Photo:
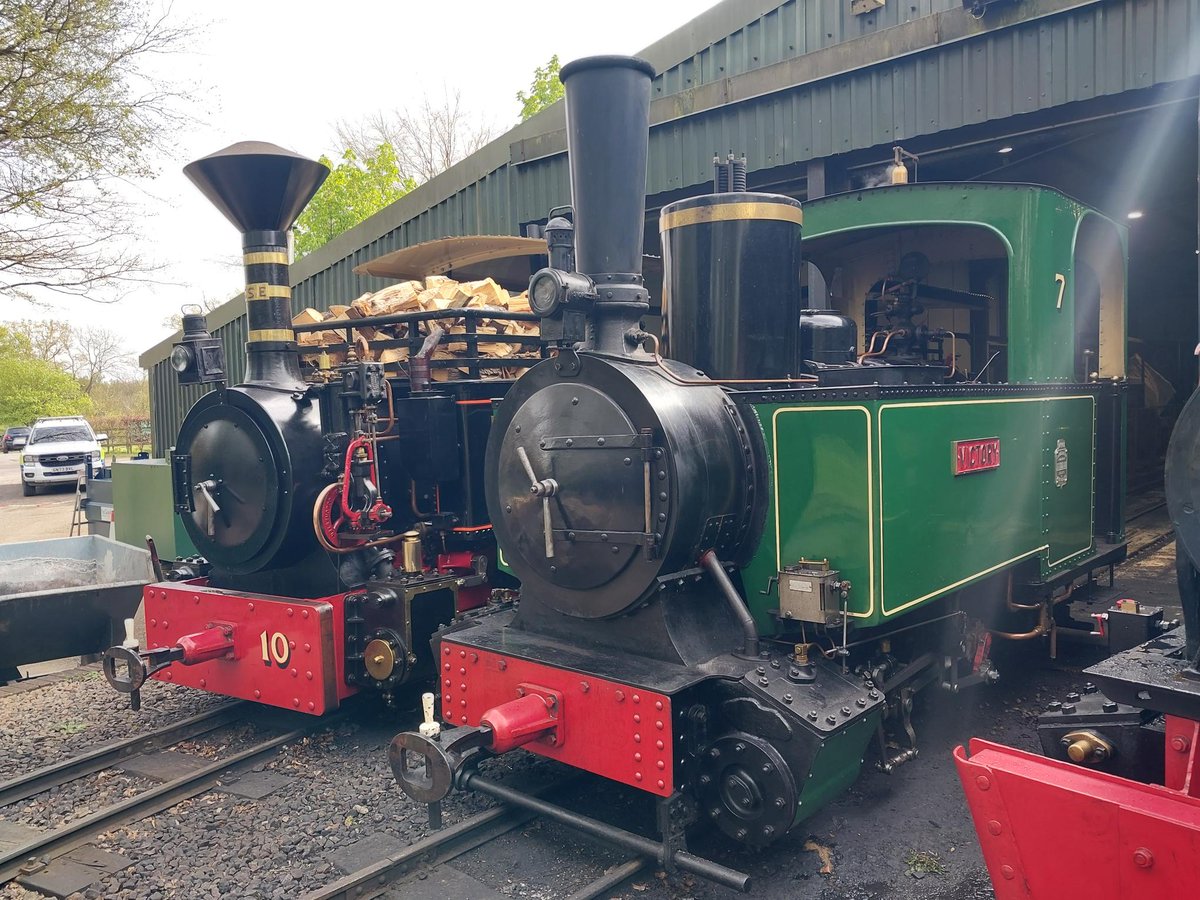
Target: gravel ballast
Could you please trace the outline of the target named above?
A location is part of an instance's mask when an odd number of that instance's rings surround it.
[[[150,681],[142,690],[142,709],[135,713],[130,709],[127,696],[113,691],[99,671],[89,670],[40,688],[0,696],[0,781],[7,780],[61,760],[134,735],[152,731],[229,702],[227,698],[164,682]]]
[[[1083,682],[1078,670],[1093,660],[1076,648],[1060,646],[1060,660],[1049,661],[1045,646],[1030,642],[998,650],[997,661],[1004,677],[998,685],[953,696],[933,690],[921,698],[915,717],[921,756],[887,776],[871,769],[872,754],[857,784],[766,852],[740,851],[710,833],[693,841],[692,850],[753,875],[755,900],[803,897],[815,900],[985,900],[993,896],[951,757],[954,746],[976,735],[1032,750],[1037,714]],[[287,746],[256,768],[284,780],[277,789],[256,801],[215,789],[149,818],[96,838],[97,846],[130,859],[131,866],[94,884],[74,897],[155,900],[227,897],[292,898],[338,879],[328,855],[373,835],[385,835],[407,845],[429,834],[424,806],[409,802],[397,788],[387,763],[387,746],[394,733],[417,722],[416,712],[392,714],[369,702]],[[142,712],[133,713],[96,673],[0,699],[0,763],[16,774],[112,740],[179,721],[226,699],[155,681],[145,686]],[[561,896],[596,870],[587,844],[542,821],[455,861],[460,870],[505,896],[541,900]],[[150,782],[110,770],[1,810],[0,818],[41,828],[79,814],[73,803],[95,810]],[[649,867],[628,888],[605,895],[626,900],[724,900],[738,895],[695,878],[659,876]],[[601,779],[590,779],[580,811],[644,831],[652,827],[643,798]],[[254,740],[295,726],[274,724],[251,727],[229,726],[184,743],[173,750],[207,760],[222,758]],[[1121,596],[1152,596],[1173,578],[1173,551],[1168,547],[1131,565],[1114,594]],[[519,751],[485,764],[487,776],[529,786],[557,777],[563,769]],[[456,823],[491,804],[478,795],[453,795],[443,806],[446,825]],[[36,900],[40,896],[11,884],[0,889],[0,900]],[[822,849],[833,872],[821,873]]]

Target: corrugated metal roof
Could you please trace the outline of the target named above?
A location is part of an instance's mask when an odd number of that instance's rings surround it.
[[[848,0],[791,0],[771,5],[760,0],[728,0],[699,18],[696,30],[682,29],[645,51],[648,56],[680,55],[686,37],[709,41],[663,71],[656,83],[663,96],[653,104],[647,193],[655,196],[710,181],[712,153],[733,148],[746,153],[751,173],[1187,78],[1200,72],[1200,46],[1189,38],[1200,31],[1200,0],[1027,0],[993,9],[982,21],[973,19],[957,0],[905,0],[863,16],[850,16]],[[570,200],[561,104],[556,104],[294,266],[294,306],[324,308],[386,285],[383,280],[353,275],[354,267],[392,250],[444,236],[471,234],[518,234],[522,223],[542,219],[550,208]],[[182,417],[181,402],[154,406],[156,451],[162,452],[159,435],[174,434]],[[242,349],[232,339],[235,319],[215,330],[225,340],[232,368]],[[170,351],[169,340],[143,355],[143,366],[158,363]],[[741,16],[746,23],[722,39],[712,30]]]

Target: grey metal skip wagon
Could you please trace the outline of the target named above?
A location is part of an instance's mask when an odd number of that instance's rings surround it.
[[[143,587],[153,579],[149,552],[96,535],[83,536],[0,545],[0,681],[13,676],[16,665],[101,652],[123,638],[123,619],[134,616],[141,600]]]

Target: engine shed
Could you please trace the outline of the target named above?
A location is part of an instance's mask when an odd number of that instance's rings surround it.
[[[658,214],[664,205],[711,189],[713,153],[745,155],[747,188],[808,200],[887,184],[897,145],[903,148],[910,181],[961,182],[1041,183],[1081,201],[1127,227],[1129,302],[1129,472],[1131,489],[1156,482],[1172,422],[1195,381],[1197,317],[1197,146],[1200,57],[1200,9],[1195,0],[926,0],[861,4],[838,0],[726,0],[640,52],[661,73],[653,80],[645,252],[659,253]],[[292,267],[293,307],[325,309],[388,283],[354,270],[383,253],[446,235],[523,234],[553,206],[569,202],[563,110],[559,103],[518,126]],[[177,386],[167,362],[171,340],[143,353],[141,364],[150,370],[155,456],[171,445],[196,389]],[[1035,337],[1016,345],[1002,311],[990,309],[986,338],[979,309],[964,354],[1002,350],[996,362],[1016,378],[1041,350]],[[247,329],[244,299],[236,297],[209,317],[236,370]],[[809,268],[809,306],[826,303],[840,286],[818,267]],[[968,286],[1004,276],[981,262],[960,276]],[[820,222],[821,206],[811,203],[810,228]],[[1100,349],[1106,372],[1118,365]]]

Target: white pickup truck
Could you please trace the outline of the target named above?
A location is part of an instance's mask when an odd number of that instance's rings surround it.
[[[22,486],[24,496],[35,495],[38,486],[74,482],[90,467],[93,475],[98,474],[102,466],[101,442],[107,440],[107,435],[95,433],[83,417],[54,417],[40,419],[35,422],[21,456]]]

